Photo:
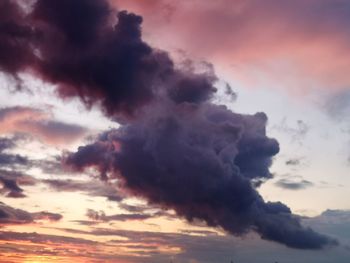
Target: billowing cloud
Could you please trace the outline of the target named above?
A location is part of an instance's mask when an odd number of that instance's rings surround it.
[[[159,116],[151,116],[150,120],[144,118],[142,122],[109,133],[102,137],[101,142],[80,148],[78,152],[68,158],[67,162],[78,169],[94,166],[103,171],[103,180],[107,176],[120,178],[124,186],[136,195],[144,197],[153,203],[175,210],[177,214],[191,221],[198,219],[206,221],[209,226],[219,226],[234,234],[241,234],[253,229],[259,232],[263,238],[278,241],[293,247],[304,248],[318,248],[334,242],[327,238],[301,226],[299,219],[292,215],[289,208],[280,203],[265,203],[250,183],[254,180],[269,178],[268,168],[271,162],[271,156],[278,152],[278,144],[273,140],[266,137],[264,131],[266,116],[262,114],[251,116],[244,116],[233,113],[224,108],[211,105],[198,109],[173,109],[161,112]],[[99,157],[94,164],[90,157],[86,159],[79,153],[104,145],[104,153],[109,155],[101,161]],[[176,110],[186,110],[187,114],[182,117]]]
[[[210,101],[216,90],[215,83],[217,79],[211,65],[207,63],[196,65],[190,62],[182,66],[176,66],[167,53],[152,48],[141,39],[141,17],[124,11],[117,12],[117,22],[110,7],[105,0],[37,0],[29,14],[24,16],[24,21],[20,20],[17,14],[9,17],[4,24],[16,29],[5,33],[0,39],[24,42],[35,61],[18,57],[20,65],[9,67],[6,59],[0,59],[0,68],[16,76],[23,68],[54,84],[60,97],[79,97],[88,106],[98,104],[108,117],[120,121],[122,125],[119,129],[105,132],[94,143],[80,148],[66,157],[66,164],[78,171],[83,171],[87,168],[96,168],[101,174],[101,179],[106,181],[117,178],[124,191],[167,209],[172,209],[180,216],[191,222],[198,220],[206,222],[209,226],[221,228],[234,235],[241,235],[254,230],[264,239],[275,241],[294,248],[317,249],[336,244],[334,240],[302,226],[300,219],[292,213],[287,206],[279,202],[265,202],[254,187],[255,183],[271,178],[269,170],[273,158],[279,151],[279,143],[266,135],[267,116],[263,113],[247,115],[232,112],[224,106],[214,104]],[[9,46],[11,53],[23,46]],[[2,0],[10,5],[16,5],[17,1]],[[19,28],[30,32],[25,35],[19,33]]]
[[[9,107],[0,109],[0,133],[4,134],[13,133],[23,133],[32,135],[47,143],[54,144],[70,143],[80,138],[86,134],[87,130],[80,126],[52,120],[52,116],[46,113],[42,110],[28,107]]]
[[[103,105],[103,109],[109,114],[122,113],[128,115],[135,114],[136,109],[153,99],[159,88],[171,87],[171,96],[179,102],[204,100],[212,94],[213,90],[212,82],[216,78],[211,74],[203,75],[200,79],[189,71],[185,75],[177,70],[168,55],[164,52],[152,49],[149,45],[142,41],[140,29],[142,18],[124,11],[118,12],[116,24],[112,10],[106,1],[84,0],[75,1],[74,5],[66,1],[35,1],[32,12],[26,16],[25,23],[21,23],[17,16],[7,17],[3,24],[16,28],[22,28],[31,32],[31,34],[23,36],[17,30],[8,32],[1,38],[5,41],[12,41],[19,39],[24,42],[28,42],[28,52],[33,52],[34,62],[17,56],[17,63],[23,63],[23,66],[7,67],[7,59],[0,60],[0,67],[15,76],[22,69],[31,69],[44,79],[58,85],[57,91],[63,98],[79,96],[89,106],[95,103]],[[7,3],[6,8],[18,9],[16,1],[2,0]],[[76,17],[85,17],[84,23],[75,23]],[[9,52],[15,55],[17,46],[13,46]],[[67,6],[71,12],[66,12]]]

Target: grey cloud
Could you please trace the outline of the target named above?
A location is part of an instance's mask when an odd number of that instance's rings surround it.
[[[1,182],[3,188],[0,191],[2,194],[6,194],[7,197],[16,198],[21,198],[26,197],[22,188],[22,186],[32,186],[36,184],[37,183],[37,179],[22,172],[18,172],[9,170],[6,170],[0,169],[0,184]]]
[[[277,186],[284,189],[293,190],[300,190],[308,188],[313,186],[315,185],[311,182],[307,180],[297,178],[293,178],[293,177],[291,178],[286,178],[280,179],[274,184]]]
[[[57,221],[61,219],[62,215],[45,211],[32,213],[21,209],[17,209],[7,205],[4,203],[0,202],[0,226],[3,225],[9,225],[26,224],[33,223],[39,220],[44,220]]]
[[[41,180],[41,184],[42,183],[48,186],[53,190],[59,192],[84,192],[91,196],[99,196],[104,197],[111,201],[119,202],[119,201],[123,200],[123,196],[118,193],[117,187],[110,183],[106,183],[94,180],[85,180],[87,181],[79,180],[75,180],[67,179],[69,180],[49,179],[44,179],[46,180]]]
[[[124,213],[111,215],[106,215],[104,211],[97,211],[90,209],[88,209],[86,215],[89,219],[96,221],[104,222],[119,221],[123,221],[144,220],[161,216],[164,214],[162,212],[158,213],[157,212],[153,213],[134,213],[122,214]]]
[[[71,143],[87,134],[87,129],[81,126],[74,124],[69,124],[61,121],[53,120],[53,116],[43,110],[29,107],[16,106],[14,107],[0,108],[0,132],[7,132],[28,134],[35,138],[37,138],[47,143],[54,144],[58,144]]]
[[[295,124],[290,124],[287,119],[285,116],[279,124],[273,126],[272,129],[273,129],[286,134],[290,136],[291,141],[294,142],[299,143],[300,145],[304,142],[303,141],[309,132],[310,128],[310,127],[307,123],[302,120],[297,120]]]

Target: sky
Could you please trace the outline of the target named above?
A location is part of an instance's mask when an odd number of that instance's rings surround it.
[[[350,205],[349,201],[350,137],[350,58],[347,51],[349,44],[350,0],[332,0],[220,0],[214,1],[192,0],[30,0],[0,0],[0,263],[54,262],[187,263],[256,262],[347,263],[350,256]]]

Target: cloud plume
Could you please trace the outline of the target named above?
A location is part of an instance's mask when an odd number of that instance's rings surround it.
[[[232,112],[224,106],[213,104],[210,100],[216,91],[215,84],[217,79],[210,64],[177,67],[167,53],[154,49],[141,39],[141,17],[124,11],[113,11],[105,0],[37,0],[29,14],[21,13],[16,1],[1,0],[9,10],[16,10],[15,14],[0,21],[6,30],[0,37],[8,47],[9,52],[15,53],[18,49],[32,52],[22,56],[14,66],[0,56],[0,67],[5,71],[14,75],[23,69],[30,70],[39,77],[56,85],[59,97],[80,97],[87,106],[98,104],[106,115],[121,122],[121,128],[103,133],[93,144],[80,147],[77,152],[66,155],[66,164],[80,172],[90,167],[97,168],[103,180],[118,179],[120,186],[130,193],[166,209],[173,209],[178,215],[190,221],[201,220],[214,227],[220,227],[232,234],[239,235],[255,230],[262,238],[282,243],[290,247],[306,249],[317,249],[336,244],[334,240],[303,227],[300,221],[287,206],[279,202],[265,202],[253,185],[271,177],[269,170],[273,158],[279,151],[278,142],[266,136],[267,116],[263,113],[247,115]],[[7,30],[8,25],[16,30]]]

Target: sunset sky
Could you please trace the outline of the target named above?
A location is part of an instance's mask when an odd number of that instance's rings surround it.
[[[185,263],[274,263],[348,263],[350,256],[350,56],[347,51],[350,44],[350,0],[178,0],[0,0],[0,263],[56,262]]]

